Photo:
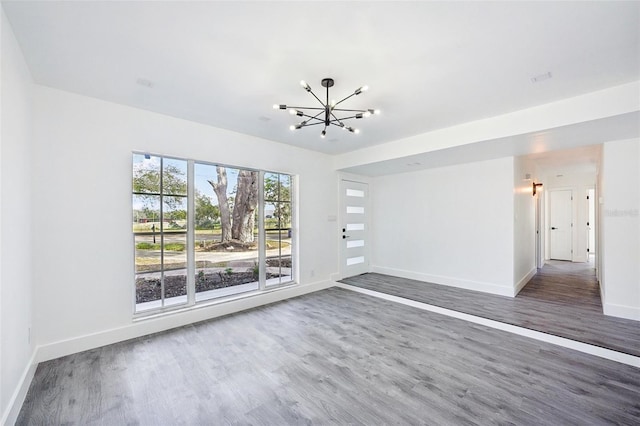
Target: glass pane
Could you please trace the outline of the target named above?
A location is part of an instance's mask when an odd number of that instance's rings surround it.
[[[220,297],[258,289],[259,273],[258,259],[257,202],[258,197],[257,172],[226,167],[196,163],[194,168],[196,200],[195,223],[196,301]]]
[[[347,258],[346,261],[347,266],[349,266],[357,264],[364,263],[364,257],[362,256],[357,257]]]
[[[279,174],[266,172],[264,175],[264,197],[265,201],[278,201],[279,199],[280,184],[279,179]]]
[[[160,237],[156,238],[158,242],[154,244],[149,235],[135,235],[134,239],[135,243],[135,276],[136,298],[137,310],[146,309],[162,306],[158,303],[152,303],[161,299],[161,262]]]
[[[165,305],[170,305],[187,302],[187,287],[186,289],[187,265],[186,236],[185,232],[171,232],[163,234],[164,240],[164,289]]]
[[[291,201],[291,176],[289,175],[281,174],[280,177],[280,186],[281,184],[280,193],[280,201]]]
[[[291,176],[282,174],[266,172],[264,176],[264,193],[265,201],[291,201]]]
[[[136,311],[161,307],[161,273],[162,269],[161,258],[160,211],[160,197],[149,195],[133,195],[133,224],[135,259]]]
[[[360,190],[351,189],[347,188],[346,191],[346,196],[356,197],[363,198],[365,194],[364,191]]]
[[[187,161],[183,160],[171,159],[163,159],[162,189],[163,194],[182,195],[187,195]]]
[[[162,230],[166,233],[186,233],[187,227],[187,197],[179,196],[163,196],[163,217]]]
[[[348,242],[347,240],[346,246],[347,248],[351,248],[364,247],[364,244],[365,246],[364,240],[349,240]]]
[[[349,214],[364,214],[365,210],[364,211],[364,207],[356,206],[347,206],[346,209],[346,213]]]
[[[278,203],[272,202],[265,202],[264,212],[265,216],[265,230],[274,230],[280,228],[280,224],[278,215],[276,214],[277,208]]]
[[[283,239],[279,241],[271,240],[267,242],[266,275],[266,285],[269,286],[277,285],[292,281],[291,244]]]
[[[143,154],[133,154],[133,192],[156,193],[156,194],[160,192],[160,166],[161,162],[159,157]]]
[[[290,230],[292,226],[291,223],[291,203],[285,202],[283,203],[279,203],[277,212],[280,223],[280,228]],[[290,239],[290,234],[289,237]]]
[[[160,197],[155,195],[134,194],[132,201],[133,225],[132,229],[134,233],[160,233]]]

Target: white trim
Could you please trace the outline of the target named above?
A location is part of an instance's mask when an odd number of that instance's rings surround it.
[[[37,366],[37,348],[33,351],[32,355],[21,376],[17,386],[8,402],[7,408],[3,414],[0,424],[5,425],[11,425],[15,424],[34,376]]]
[[[302,285],[297,285],[265,291],[260,293],[213,304],[188,307],[184,309],[164,313],[160,315],[144,317],[137,319],[128,325],[38,346],[36,361],[41,362],[83,351],[158,332],[230,314],[332,287],[334,283],[328,280]]]
[[[638,321],[640,321],[640,308],[638,307],[608,303],[603,303],[603,312],[605,315],[628,319]]]
[[[475,281],[443,276],[434,275],[399,269],[384,267],[373,265],[372,272],[426,282],[444,285],[505,296],[511,297],[515,296],[513,287],[502,286],[497,284]]]
[[[613,361],[640,368],[640,357],[635,356],[557,336],[496,321],[447,309],[428,304],[349,285],[338,283],[337,287],[394,302],[459,319],[541,341],[592,355]]]
[[[514,296],[516,296],[524,287],[537,273],[537,269],[538,268],[534,267],[519,281],[518,281],[514,287]]]

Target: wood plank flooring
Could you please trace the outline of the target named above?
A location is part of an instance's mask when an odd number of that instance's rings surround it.
[[[546,264],[515,298],[501,296],[379,274],[371,273],[345,279],[340,282],[441,307],[583,342],[603,347],[640,357],[640,322],[607,316],[602,313],[599,288],[591,264],[580,264],[554,261]]]
[[[49,361],[39,365],[19,417],[17,425],[211,425],[244,424],[266,425],[343,424],[366,425],[399,424],[460,425],[516,424],[521,425],[637,425],[640,418],[640,369],[468,322],[337,288],[333,288],[233,315]]]

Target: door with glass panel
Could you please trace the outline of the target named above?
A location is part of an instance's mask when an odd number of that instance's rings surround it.
[[[346,180],[342,180],[340,188],[341,194],[341,231],[340,235],[341,241],[341,261],[340,273],[342,278],[358,275],[369,271],[368,206],[368,185],[365,183]]]

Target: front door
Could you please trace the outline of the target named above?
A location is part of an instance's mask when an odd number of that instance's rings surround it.
[[[368,217],[368,184],[364,183],[347,180],[342,180],[340,185],[341,197],[341,212],[340,216],[341,224],[341,230],[340,235],[341,243],[340,272],[341,278],[344,278],[369,272],[369,262]]]
[[[550,228],[549,232],[550,238],[550,259],[561,260],[572,260],[572,190],[554,190],[549,192],[549,207],[550,221],[549,219]]]

